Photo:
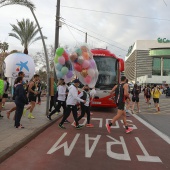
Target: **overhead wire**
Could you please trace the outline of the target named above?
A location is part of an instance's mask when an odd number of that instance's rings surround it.
[[[110,14],[114,15],[118,15],[127,17],[131,17],[145,19],[159,20],[162,21],[170,21],[169,19],[158,18],[145,16],[140,16],[128,14],[118,13],[115,12],[114,14],[114,12],[102,11],[90,9],[84,8],[80,8],[76,7],[68,6],[61,5],[61,7],[66,8],[74,9],[88,11],[102,13]]]
[[[128,51],[124,49],[110,43],[106,41],[102,40],[101,39],[89,34],[88,35],[88,36],[100,41],[108,44],[111,46],[113,46],[123,51],[127,51],[126,52]],[[70,25],[65,22],[63,23],[66,24],[66,25],[75,29],[81,32],[85,33],[87,33],[83,31]]]

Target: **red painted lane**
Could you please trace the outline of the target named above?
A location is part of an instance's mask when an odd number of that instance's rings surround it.
[[[63,170],[67,169],[71,170],[75,170],[79,169],[84,170],[100,170],[109,169],[130,170],[128,169],[137,170],[161,170],[170,169],[170,164],[169,160],[170,156],[170,148],[168,144],[158,136],[146,127],[133,117],[129,117],[128,120],[133,122],[130,123],[133,128],[138,127],[130,134],[125,134],[125,128],[124,130],[123,125],[120,120],[112,130],[110,134],[107,133],[105,126],[106,119],[112,118],[115,114],[106,113],[104,114],[95,112],[92,118],[102,118],[102,127],[99,127],[99,120],[94,120],[90,121],[96,126],[93,128],[87,128],[85,127],[81,130],[77,130],[69,124],[65,125],[67,129],[65,130],[58,128],[58,122],[47,129],[15,154],[5,161],[0,165],[0,170],[16,170],[20,169],[29,170]],[[61,145],[67,141],[70,148],[72,143],[73,147],[64,154],[64,150]],[[53,146],[58,140],[58,148],[60,145],[61,148],[57,150],[50,154],[47,154]],[[86,140],[90,137],[96,140],[96,147],[94,147],[94,151],[87,152],[89,148],[95,146],[94,140]],[[124,149],[123,149],[121,141],[124,141]],[[122,156],[122,155],[126,150],[127,155]],[[73,120],[72,115],[69,120]],[[149,156],[142,157],[144,154]],[[148,157],[150,156],[156,156],[154,157]],[[122,160],[126,158],[128,160]],[[60,138],[62,140],[59,142]]]

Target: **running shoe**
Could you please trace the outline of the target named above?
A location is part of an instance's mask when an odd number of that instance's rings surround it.
[[[57,115],[60,113],[58,112],[54,113]]]
[[[76,129],[80,129],[84,126],[83,125],[80,125],[76,126]]]
[[[76,127],[76,122],[74,121],[72,125],[75,127]]]
[[[109,134],[111,132],[110,129],[112,128],[108,125],[110,124],[106,124],[106,128]]]
[[[133,129],[129,127],[130,128],[126,129],[126,132],[127,134],[131,132],[132,130],[133,132]]]
[[[49,120],[53,120],[50,118],[52,117],[48,115],[47,117]]]
[[[91,128],[95,126],[92,124],[86,124],[86,127],[90,127]]]
[[[63,125],[59,124],[58,126],[62,129],[66,129]]]

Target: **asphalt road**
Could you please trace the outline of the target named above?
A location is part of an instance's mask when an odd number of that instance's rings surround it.
[[[117,121],[112,127],[110,135],[105,128],[105,123],[109,121],[115,114],[115,110],[105,109],[97,110],[96,108],[93,112],[91,123],[94,123],[94,128],[84,128],[80,130],[76,130],[71,124],[66,124],[66,130],[60,129],[58,127],[58,122],[47,129],[15,154],[9,158],[0,165],[0,170],[16,170],[20,169],[29,170],[79,170],[111,170],[109,169],[128,170],[161,170],[170,169],[170,164],[169,160],[170,156],[170,141],[168,142],[163,139],[154,132],[144,125],[133,116],[127,118],[130,126],[134,129],[132,133],[126,134],[121,120]],[[85,118],[79,123],[84,124],[87,122]],[[73,122],[72,116],[68,119]]]

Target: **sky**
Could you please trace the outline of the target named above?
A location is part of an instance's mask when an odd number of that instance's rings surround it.
[[[68,47],[73,48],[85,42],[85,33],[86,31],[88,36],[87,38],[88,44],[93,48],[106,48],[119,57],[124,58],[127,53],[129,47],[137,40],[155,40],[159,37],[170,39],[170,0],[99,0],[61,0],[61,6],[60,11],[61,21],[65,22],[60,29],[60,35],[59,42],[61,46],[67,45]],[[13,37],[9,37],[8,35],[12,30],[11,24],[17,24],[16,20],[20,21],[24,18],[28,18],[32,21],[34,21],[31,11],[26,7],[15,5],[0,7],[0,42],[7,42],[9,45],[9,51],[14,50],[14,49],[23,51],[23,48],[19,40]],[[43,35],[49,37],[45,42],[48,48],[49,45],[54,45],[55,35],[55,26],[56,6],[57,0],[32,0],[36,7],[35,14],[42,29]],[[29,54],[34,56],[36,52],[41,52],[43,48],[41,40],[32,44],[29,48]],[[95,12],[92,10],[99,11],[103,12]],[[149,18],[157,18],[155,19],[147,19]],[[133,16],[140,16],[138,17],[131,17]],[[89,9],[87,10],[81,10],[83,9]],[[124,15],[117,15],[122,14]]]

